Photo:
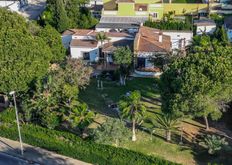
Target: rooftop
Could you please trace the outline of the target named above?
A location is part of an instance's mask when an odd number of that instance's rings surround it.
[[[135,41],[131,40],[118,40],[120,41],[111,42],[104,44],[103,49],[104,52],[114,52],[117,48],[118,47],[123,47],[128,46],[133,52],[133,42]]]
[[[144,21],[148,20],[148,17],[128,17],[112,16],[103,16],[100,21],[100,23],[115,23],[130,24],[136,24],[141,25],[139,24],[146,22]]]
[[[203,18],[205,19],[196,20],[194,21],[194,25],[199,26],[216,26],[216,25],[215,21],[210,19],[207,19]]]
[[[170,36],[166,35],[163,34],[160,30],[142,26],[136,36],[135,40],[135,44],[134,48],[136,52],[159,52],[166,53],[170,52],[171,48],[171,40]]]
[[[69,29],[65,31],[64,31],[62,35],[67,35],[82,36],[95,36],[100,32],[98,32],[94,30],[88,29]],[[129,37],[129,38],[133,37],[133,36],[127,33],[123,32],[105,32],[106,36],[109,37]]]
[[[96,48],[98,43],[97,41],[93,40],[85,40],[73,39],[71,42],[70,46],[73,47],[81,47],[92,48]]]

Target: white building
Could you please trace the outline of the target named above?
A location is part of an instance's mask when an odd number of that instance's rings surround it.
[[[71,30],[66,30],[62,35],[62,41],[65,48],[69,48],[70,50],[70,54],[72,58],[79,58],[84,60],[88,62],[96,62],[99,60],[100,56],[100,51],[99,47],[102,47],[102,52],[104,52],[104,50],[107,50],[107,55],[113,53],[109,50],[114,50],[114,46],[127,46],[126,44],[124,45],[122,44],[127,43],[129,43],[124,41],[129,41],[133,42],[134,38],[133,36],[126,33],[114,32],[106,32],[105,35],[109,38],[105,41],[101,43],[101,42],[96,40],[96,36],[98,32],[94,30],[82,29],[69,29]],[[110,59],[108,57],[106,58],[110,60],[108,61],[113,61]]]
[[[197,35],[201,35],[205,33],[206,34],[213,34],[215,32],[216,28],[216,24],[213,20],[207,19],[199,19],[201,20],[196,20],[195,19],[194,24],[196,27],[196,33]]]
[[[176,50],[185,49],[185,47],[191,45],[193,36],[193,32],[191,31],[182,31],[170,30],[166,30],[162,32],[164,33],[162,34],[167,35],[171,37],[171,41],[172,45],[171,46],[172,50]]]

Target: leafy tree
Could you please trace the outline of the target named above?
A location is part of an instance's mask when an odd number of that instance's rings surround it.
[[[101,125],[101,126],[94,130],[94,141],[98,143],[106,144],[111,145],[115,145],[116,147],[120,145],[120,143],[127,141],[129,138],[129,130],[125,127],[125,123],[118,119],[110,118],[105,122]]]
[[[126,78],[129,72],[130,64],[131,66],[132,62],[133,56],[131,51],[129,47],[119,47],[114,53],[114,63],[119,65],[120,66],[119,70],[120,74],[120,84],[122,85],[126,85]]]
[[[165,131],[166,133],[166,139],[167,141],[171,141],[171,136],[172,132],[177,131],[179,127],[179,119],[174,116],[170,114],[160,114],[162,115],[157,115],[156,120],[157,124],[158,125],[154,126]]]
[[[131,120],[132,122],[132,141],[136,141],[136,135],[135,131],[136,123],[138,123],[142,121],[144,117],[146,109],[146,108],[141,101],[141,95],[139,91],[132,91],[129,96],[123,96],[123,98],[119,101],[119,105],[120,109],[122,112],[122,116],[123,118],[127,118]]]
[[[40,21],[39,21],[41,25],[44,25],[49,24],[55,28],[60,32],[70,28],[91,28],[97,24],[97,19],[93,18],[89,10],[83,5],[88,2],[85,0],[48,0],[46,9],[41,16]]]
[[[24,91],[28,90],[30,83],[37,78],[43,77],[47,73],[48,69],[52,56],[50,49],[43,40],[39,37],[33,36],[28,29],[26,20],[17,14],[6,10],[7,9],[0,9],[0,45],[0,64],[1,68],[0,73],[0,91],[6,93],[13,90],[18,91]]]
[[[55,8],[54,6],[55,10],[54,17],[56,23],[56,27],[59,32],[63,32],[64,30],[68,29],[70,21],[67,15],[67,12],[66,12],[64,4],[62,0],[55,0],[55,4],[54,2]]]
[[[162,110],[166,113],[172,113],[177,116],[181,116],[186,115],[194,117],[204,117],[206,125],[206,129],[209,129],[208,119],[209,115],[214,121],[220,118],[222,114],[221,110],[225,109],[224,108],[224,103],[229,102],[232,98],[231,99],[232,89],[231,87],[232,83],[232,51],[230,47],[218,47],[215,52],[211,52],[207,53],[203,52],[192,54],[182,59],[178,59],[174,61],[164,73],[161,77],[160,87],[161,91],[162,105]]]
[[[225,138],[221,138],[220,136],[212,135],[207,135],[200,144],[201,145],[207,149],[208,149],[208,153],[211,155],[213,155],[217,153],[217,152],[221,150],[226,146],[228,145],[228,142],[226,142]]]
[[[49,25],[47,25],[39,32],[38,36],[42,38],[50,48],[52,52],[52,62],[59,62],[63,60],[64,60],[65,54],[65,48],[63,46],[60,35],[56,30]]]
[[[59,120],[59,125],[65,122],[69,126],[74,129],[79,128],[80,132],[81,131],[92,121],[93,113],[87,109],[86,104],[80,102],[78,99],[79,88],[83,88],[88,82],[92,70],[85,66],[80,60],[68,60],[66,64],[61,67],[57,66],[51,69],[48,75],[43,78],[37,82],[36,87],[36,91],[30,94],[28,99],[24,99],[23,108],[24,118],[28,121],[34,122],[46,127],[54,128]]]

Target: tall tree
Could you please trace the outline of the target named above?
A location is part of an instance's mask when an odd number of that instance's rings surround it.
[[[52,57],[52,62],[59,62],[64,60],[65,54],[66,53],[65,50],[64,46],[63,46],[59,32],[54,29],[54,28],[49,25],[47,25],[39,32],[38,36],[42,38],[50,48],[53,56]]]
[[[24,91],[28,90],[30,83],[37,78],[43,77],[47,73],[48,69],[52,56],[50,49],[43,40],[39,37],[33,36],[28,29],[27,23],[25,19],[17,14],[0,8],[0,62],[1,69],[0,72],[0,92],[7,93],[12,90],[20,91]]]
[[[62,0],[55,0],[55,11],[54,18],[56,22],[56,27],[59,32],[63,32],[65,30],[69,28],[70,21],[67,15],[67,12],[66,12],[64,4]]]
[[[232,100],[232,71],[232,51],[231,47],[219,47],[213,52],[208,52],[210,53],[203,52],[192,54],[182,59],[178,59],[174,61],[164,73],[161,77],[161,83],[160,83],[162,102],[162,110],[167,113],[167,112],[172,113],[178,116],[188,115],[195,117],[204,117],[206,125],[206,129],[209,129],[208,119],[209,115],[212,119],[216,120],[220,118],[222,114],[221,111],[224,107],[224,103]]]
[[[120,67],[119,72],[120,70],[120,84],[122,85],[126,85],[126,78],[129,73],[129,70],[132,63],[133,56],[131,51],[129,47],[119,47],[114,53],[114,63],[119,65]]]
[[[146,108],[141,101],[141,95],[139,91],[134,91],[130,93],[129,96],[123,96],[123,98],[119,101],[119,105],[120,109],[122,112],[122,117],[125,118],[130,119],[132,122],[132,141],[136,141],[136,134],[135,130],[136,124],[137,123],[141,122],[143,119],[145,114]]]

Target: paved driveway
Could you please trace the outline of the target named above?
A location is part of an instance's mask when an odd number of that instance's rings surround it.
[[[20,12],[20,14],[21,14],[25,17],[31,20],[37,20],[41,13],[42,13],[46,6],[46,0],[28,0],[28,6],[24,7]]]

